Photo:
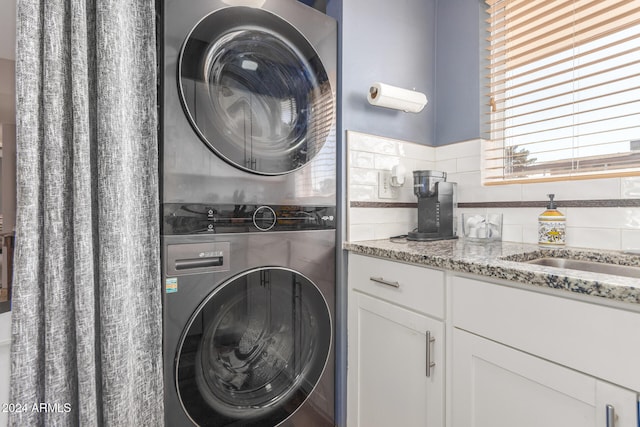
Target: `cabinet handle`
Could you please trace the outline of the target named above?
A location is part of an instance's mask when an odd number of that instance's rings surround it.
[[[435,340],[434,336],[433,338],[430,331],[426,331],[426,377],[430,377],[431,375],[431,368],[433,368],[436,364],[432,361],[432,357],[431,344],[436,341]]]
[[[384,279],[381,277],[370,277],[370,280],[374,282],[382,284],[396,288],[400,288],[400,284],[396,281],[397,282],[392,282]]]
[[[607,404],[606,407],[606,427],[614,427],[615,425],[615,411],[613,405]]]

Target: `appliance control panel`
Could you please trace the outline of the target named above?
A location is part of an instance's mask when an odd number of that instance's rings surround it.
[[[261,231],[268,231],[274,227],[277,222],[277,216],[275,212],[271,207],[267,206],[259,206],[254,212],[252,217],[254,226]]]
[[[162,234],[167,235],[243,233],[256,232],[319,230],[336,229],[336,211],[335,206],[263,205],[232,205],[172,203],[163,205],[163,225]]]

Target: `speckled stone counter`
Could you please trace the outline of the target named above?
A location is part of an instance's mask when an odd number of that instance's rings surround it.
[[[481,243],[468,241],[463,239],[432,242],[415,242],[404,239],[345,242],[344,248],[354,253],[378,257],[460,272],[471,273],[492,278],[518,282],[527,285],[557,289],[634,304],[640,304],[640,279],[530,264],[520,262],[544,256],[596,261],[640,267],[640,256],[611,251],[600,251],[577,248],[555,249],[543,249],[536,245],[508,242]]]

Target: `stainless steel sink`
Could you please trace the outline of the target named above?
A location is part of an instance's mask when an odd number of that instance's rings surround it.
[[[531,264],[576,270],[614,275],[640,279],[640,267],[622,265],[573,259],[549,257],[544,257],[526,261],[525,262]]]

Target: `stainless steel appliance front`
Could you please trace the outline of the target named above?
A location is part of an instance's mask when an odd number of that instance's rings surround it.
[[[172,426],[223,426],[240,425],[248,427],[299,426],[315,426],[330,427],[334,425],[334,340],[335,272],[335,229],[268,233],[241,233],[222,235],[176,235],[163,237],[164,355],[166,424]]]
[[[242,204],[260,204],[335,205],[336,158],[335,111],[336,71],[336,21],[298,2],[286,0],[264,0],[257,2],[230,0],[189,1],[188,7],[180,0],[166,0],[164,6],[162,106],[162,147],[163,199],[165,203],[200,202]]]

